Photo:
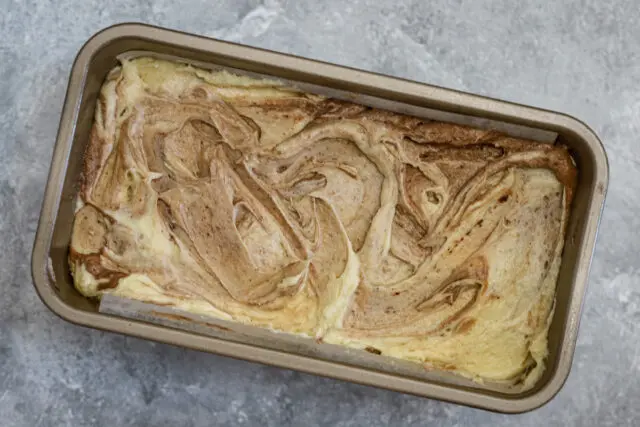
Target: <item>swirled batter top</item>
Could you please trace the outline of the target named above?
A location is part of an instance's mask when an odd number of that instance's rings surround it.
[[[101,90],[85,162],[70,251],[70,261],[77,289],[88,297],[108,293],[297,334],[417,362],[473,378],[529,386],[542,374],[565,227],[576,171],[566,148],[516,139],[495,132],[414,118],[300,92],[276,83],[147,58],[126,61],[110,73]]]

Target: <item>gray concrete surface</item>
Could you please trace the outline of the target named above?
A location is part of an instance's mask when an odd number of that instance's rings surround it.
[[[640,424],[640,282],[640,144],[640,9],[635,1],[568,0],[560,2],[373,0],[283,1],[273,0],[112,1],[78,0],[39,1],[0,0],[0,261],[0,426],[72,426],[341,425],[565,426],[634,426]],[[107,25],[125,21],[141,21],[422,81],[570,113],[589,123],[605,142],[611,165],[611,186],[593,266],[573,370],[565,387],[549,405],[525,415],[507,416],[215,356],[77,327],[62,321],[46,309],[33,290],[28,264],[68,74],[76,51],[91,34]]]

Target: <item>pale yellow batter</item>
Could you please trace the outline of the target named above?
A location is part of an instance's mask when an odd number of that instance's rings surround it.
[[[111,72],[100,93],[90,145],[87,151],[69,258],[77,289],[90,298],[108,293],[297,334],[422,363],[427,367],[449,370],[478,381],[489,380],[529,387],[542,375],[547,353],[547,338],[570,200],[577,173],[565,148],[507,137],[496,132],[416,119],[296,91],[275,82],[198,69],[175,63],[143,58],[127,61]]]

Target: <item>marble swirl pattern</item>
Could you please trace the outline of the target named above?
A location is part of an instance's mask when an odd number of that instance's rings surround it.
[[[516,139],[491,131],[422,120],[297,91],[278,83],[147,58],[123,62],[109,74],[100,92],[91,138],[86,154],[69,258],[77,289],[89,298],[109,293],[344,345],[420,363],[428,369],[443,369],[480,381],[494,381],[525,388],[532,386],[544,370],[549,326],[568,212],[577,173],[566,148]]]

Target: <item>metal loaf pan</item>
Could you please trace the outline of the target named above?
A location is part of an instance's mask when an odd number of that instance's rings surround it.
[[[547,402],[560,390],[570,371],[592,254],[608,181],[608,163],[602,144],[585,124],[567,115],[306,59],[139,24],[123,24],[111,27],[96,34],[82,47],[72,68],[33,252],[32,270],[35,286],[42,300],[53,312],[73,323],[239,358],[502,412],[516,413],[531,410]],[[261,342],[206,335],[142,321],[101,313],[96,303],[83,297],[74,289],[67,260],[76,197],[83,156],[92,124],[98,92],[107,74],[117,63],[120,55],[135,55],[141,52],[157,56],[177,57],[184,61],[212,68],[225,68],[252,75],[264,75],[286,81],[302,89],[416,116],[498,129],[516,136],[530,137],[548,143],[556,141],[569,146],[579,170],[579,182],[572,207],[557,288],[555,312],[550,329],[548,367],[535,387],[525,392],[509,393],[465,381],[451,381],[441,375],[417,377],[332,356],[329,350],[321,354],[299,353],[289,346],[278,347],[278,338]]]

